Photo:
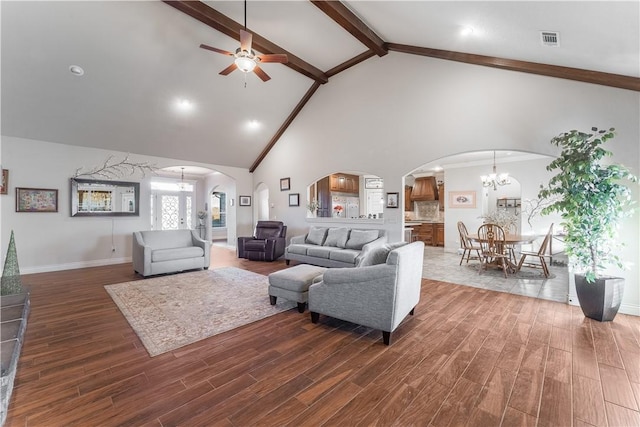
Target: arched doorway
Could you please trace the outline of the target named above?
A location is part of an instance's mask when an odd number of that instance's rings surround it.
[[[210,209],[211,231],[211,239],[213,242],[217,241],[226,243],[227,239],[227,194],[226,192],[215,189],[211,192],[209,205]]]
[[[415,189],[411,184],[405,198],[409,204],[404,223],[405,227],[421,231],[426,229],[419,240],[425,241],[424,278],[567,303],[569,289],[568,270],[559,260],[563,258],[561,244],[552,249],[553,262],[547,261],[552,273],[549,277],[544,276],[541,270],[531,269],[521,272],[511,271],[508,278],[504,277],[503,269],[485,270],[479,275],[479,260],[472,258],[469,262],[461,258],[461,240],[457,225],[461,221],[471,235],[476,234],[479,227],[485,222],[497,223],[510,222],[515,226],[507,232],[518,237],[527,250],[536,250],[552,223],[559,224],[562,220],[556,215],[542,216],[539,208],[547,201],[538,199],[539,186],[547,183],[551,176],[545,167],[553,160],[548,156],[528,153],[497,150],[494,163],[493,150],[459,154],[427,163],[412,171],[405,178],[405,185],[416,178],[429,176],[436,181],[439,190],[437,199],[426,202],[428,209],[411,200],[411,190]],[[511,246],[510,261],[514,266],[521,258],[519,243]],[[442,224],[444,245],[433,245],[438,224]],[[509,178],[500,180],[500,174],[508,174]],[[497,179],[494,184],[491,175],[495,172]]]
[[[257,212],[256,213],[257,220],[270,220],[269,190],[267,186],[263,183],[259,183],[256,188],[255,192],[256,208]]]

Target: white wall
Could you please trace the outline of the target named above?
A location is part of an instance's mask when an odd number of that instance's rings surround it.
[[[20,268],[23,274],[126,262],[131,260],[131,235],[133,231],[149,229],[150,203],[150,175],[145,178],[135,175],[121,180],[141,182],[140,217],[70,217],[70,179],[79,167],[89,168],[100,165],[112,154],[116,159],[123,159],[127,153],[88,148],[3,136],[2,141],[3,167],[10,169],[10,183],[9,194],[4,196],[1,209],[2,251],[6,251],[11,230],[15,231],[16,244]],[[206,189],[199,184],[197,188],[197,210],[202,209],[213,187],[223,181],[228,188],[237,187],[242,193],[251,194],[252,178],[250,173],[244,169],[146,156],[130,155],[130,161],[148,162],[160,168],[178,165],[192,165],[210,168],[221,172],[217,179],[214,174],[206,183]],[[15,213],[15,187],[47,188],[58,189],[58,213]],[[232,214],[230,236],[235,239],[236,227],[251,229],[251,212],[240,211]],[[111,252],[112,240],[117,251]],[[228,191],[234,194],[236,189]]]
[[[589,130],[592,126],[617,128],[618,135],[609,146],[615,154],[613,160],[624,162],[637,173],[640,165],[640,93],[632,91],[391,52],[382,58],[372,58],[335,77],[319,89],[254,173],[254,182],[265,182],[270,188],[276,216],[286,222],[292,236],[308,229],[304,205],[294,209],[287,206],[287,192],[278,192],[279,178],[291,177],[292,192],[304,193],[307,186],[319,177],[337,170],[358,170],[384,178],[386,192],[403,192],[402,177],[421,165],[454,154],[470,151],[503,149],[553,155],[558,152],[549,142],[553,136],[573,128]],[[640,298],[638,266],[639,255],[638,244],[639,228],[638,215],[626,222],[623,237],[628,247],[624,257],[635,263],[632,269],[621,274],[627,279],[623,309],[640,311]],[[385,209],[383,227],[388,230],[391,240],[402,241],[402,209]]]

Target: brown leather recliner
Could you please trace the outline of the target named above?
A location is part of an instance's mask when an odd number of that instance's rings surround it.
[[[238,246],[237,244],[238,257],[258,261],[274,261],[284,254],[286,243],[286,234],[287,226],[279,221],[258,221],[253,237],[238,237]]]

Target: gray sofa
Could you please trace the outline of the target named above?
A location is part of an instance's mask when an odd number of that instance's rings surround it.
[[[133,264],[135,272],[143,276],[147,276],[201,268],[207,269],[210,264],[210,243],[198,237],[194,230],[153,230],[133,232],[133,248],[132,252]]]
[[[408,244],[402,243],[387,245],[374,249],[362,265],[357,268],[347,268],[327,269],[322,276],[322,280],[310,285],[308,293],[308,299],[312,322],[317,323],[321,314],[383,331],[384,344],[390,345],[391,334],[408,314],[412,314],[420,299],[424,249],[424,243],[419,241]]]
[[[290,244],[286,247],[284,256],[287,266],[291,259],[303,263],[326,267],[356,267],[371,250],[384,244],[387,240],[386,231],[374,229],[365,230],[342,227],[337,228],[317,227],[311,227],[307,234],[292,237]]]

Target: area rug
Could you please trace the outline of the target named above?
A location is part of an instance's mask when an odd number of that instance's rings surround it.
[[[143,343],[148,352],[152,357],[282,312],[297,306],[296,302],[290,301],[280,298],[275,306],[270,306],[268,294],[268,278],[262,275],[232,267],[177,274],[105,286],[105,288]]]
[[[545,277],[543,273],[542,269],[535,269],[523,267],[524,268],[515,273],[509,273],[508,278],[522,279],[535,280],[543,280],[555,278],[557,276],[553,273],[550,273],[549,277]],[[499,277],[504,278],[504,273],[501,267],[490,267],[486,270],[482,270],[482,275],[494,277]],[[480,271],[479,270],[479,264],[476,263],[472,264],[468,264],[466,268],[472,269],[476,272]]]

